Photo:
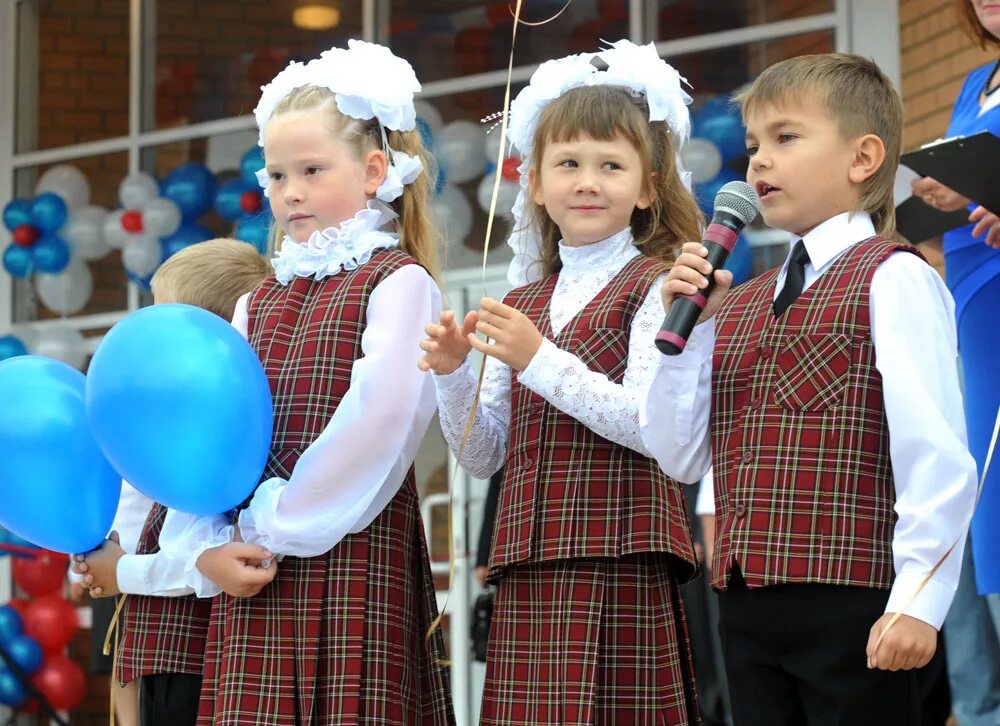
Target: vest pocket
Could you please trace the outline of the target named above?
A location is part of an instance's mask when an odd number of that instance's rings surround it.
[[[628,359],[629,330],[615,327],[600,327],[592,330],[577,346],[576,353],[581,360],[592,370],[598,371],[619,382],[627,366]]]
[[[839,405],[843,399],[852,357],[852,342],[849,336],[841,334],[803,334],[790,337],[776,358],[774,394],[775,402],[784,408],[799,411],[818,411]]]

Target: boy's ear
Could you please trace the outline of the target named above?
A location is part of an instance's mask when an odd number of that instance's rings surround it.
[[[855,151],[849,171],[849,178],[851,182],[859,185],[878,172],[885,160],[886,154],[884,143],[880,137],[874,134],[866,134],[858,139],[855,144]]]
[[[384,181],[388,170],[388,160],[385,153],[381,150],[372,150],[367,153],[363,160],[365,185],[364,190],[366,195],[370,196],[374,195],[378,188]]]

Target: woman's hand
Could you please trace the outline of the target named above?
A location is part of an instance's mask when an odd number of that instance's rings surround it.
[[[977,237],[981,235],[986,234],[985,244],[994,248],[1000,249],[1000,216],[989,211],[980,205],[969,215],[969,222],[977,222],[972,232],[973,237]]]
[[[930,177],[924,177],[911,182],[911,191],[928,205],[941,211],[950,212],[959,210],[969,205],[971,200],[961,195]]]

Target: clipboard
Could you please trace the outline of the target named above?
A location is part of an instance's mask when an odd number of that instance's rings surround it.
[[[918,197],[911,196],[895,208],[897,231],[912,244],[917,244],[956,228],[969,224],[969,211],[965,208],[951,212],[944,212],[931,207]]]
[[[1000,139],[986,130],[967,137],[960,136],[932,143],[916,151],[904,154],[900,161],[923,176],[929,176],[966,197],[994,212],[1000,212]]]

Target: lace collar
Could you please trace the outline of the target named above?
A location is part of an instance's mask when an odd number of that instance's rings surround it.
[[[610,268],[619,269],[627,262],[640,253],[633,243],[633,239],[630,226],[599,242],[577,247],[566,246],[563,242],[559,242],[559,255],[563,266],[562,273],[575,276],[601,271]]]
[[[397,216],[389,207],[376,200],[369,200],[366,207],[338,226],[314,232],[305,243],[298,243],[285,236],[279,252],[272,262],[278,282],[288,284],[293,277],[314,277],[317,281],[342,271],[353,270],[369,261],[374,251],[383,248],[398,247],[398,235],[379,229]]]

